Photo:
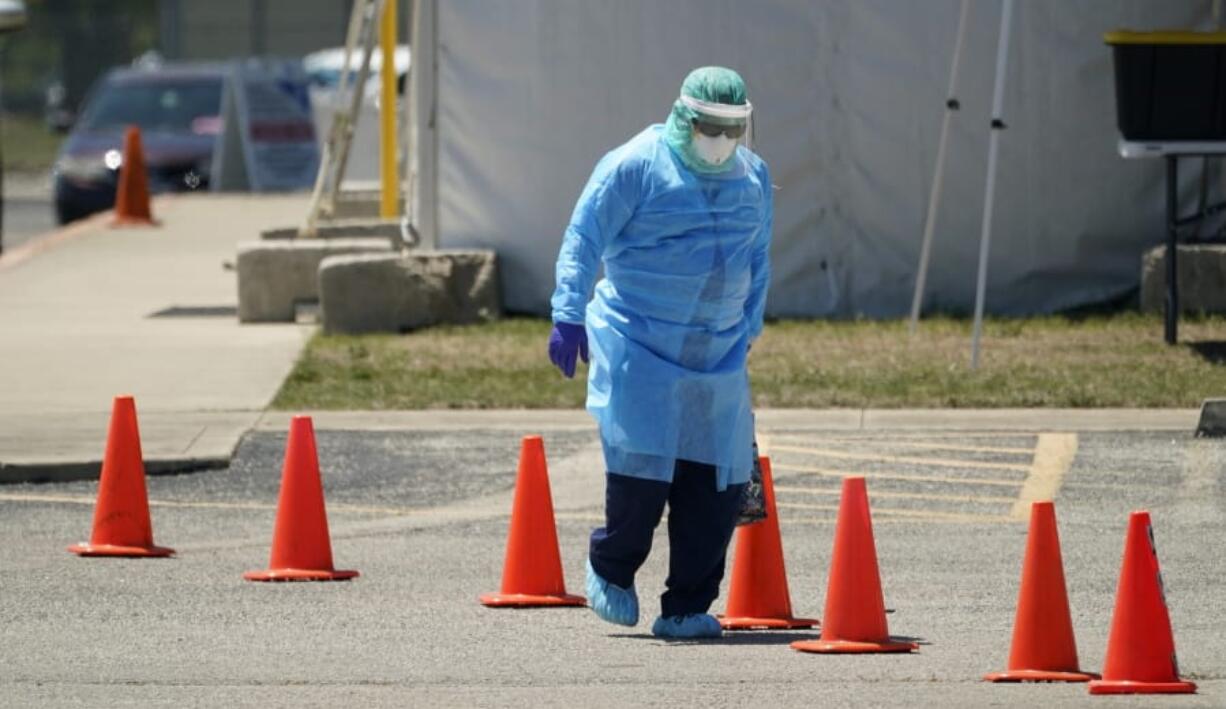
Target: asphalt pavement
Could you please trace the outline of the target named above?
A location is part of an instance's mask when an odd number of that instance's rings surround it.
[[[6,172],[3,185],[3,246],[5,250],[13,249],[41,236],[47,235],[55,230],[57,225],[52,204],[52,190],[50,178],[46,173]]]
[[[526,430],[513,425],[408,427],[388,421],[378,430],[320,429],[318,438],[336,566],[362,573],[354,582],[274,585],[244,582],[241,573],[267,564],[285,438],[275,424],[246,435],[228,469],[148,479],[156,542],[178,549],[170,560],[79,559],[63,548],[88,536],[95,482],[0,487],[0,590],[0,706],[324,706],[939,706],[1225,706],[1226,700],[1222,537],[1226,530],[1226,445],[1181,431],[1126,432],[980,427],[969,430],[902,428],[883,430],[803,428],[783,416],[760,432],[774,465],[792,601],[797,615],[821,616],[841,477],[861,473],[868,482],[890,631],[920,641],[920,652],[904,656],[813,656],[791,651],[786,643],[817,631],[735,633],[710,642],[662,642],[648,634],[668,564],[664,533],[638,581],[644,617],[636,629],[606,625],[586,609],[492,610],[477,603],[478,594],[498,590],[520,435],[540,432],[545,439],[567,589],[581,594],[587,534],[600,520],[603,487],[598,440],[589,426]],[[1129,511],[1151,510],[1181,670],[1201,685],[1199,695],[1178,697],[1090,698],[1084,685],[990,685],[978,678],[1006,664],[1025,535],[1025,503],[1034,493],[1055,496],[1072,614],[1082,669],[1101,670]]]
[[[14,198],[6,196],[4,204],[3,245],[5,249],[15,248],[35,238],[51,233],[57,226],[50,201],[48,197],[24,198],[20,197]]]

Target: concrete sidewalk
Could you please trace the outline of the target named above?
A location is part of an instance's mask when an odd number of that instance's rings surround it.
[[[1199,413],[1197,409],[759,409],[755,414],[758,429],[766,433],[787,430],[855,431],[884,431],[916,429],[974,431],[1195,431]],[[316,428],[322,430],[382,431],[415,430],[558,430],[595,428],[594,420],[583,410],[425,410],[421,411],[310,411]],[[286,430],[292,412],[268,412],[259,418],[257,430]]]
[[[158,228],[108,228],[106,214],[66,228],[4,255],[0,268],[0,480],[53,479],[97,474],[112,396],[134,394],[142,422],[144,450],[156,471],[226,464],[240,436],[255,423],[298,356],[312,328],[298,325],[240,326],[237,322],[235,273],[225,266],[233,261],[237,242],[254,238],[261,229],[298,222],[306,211],[306,196],[196,195],[159,198],[153,206]]]

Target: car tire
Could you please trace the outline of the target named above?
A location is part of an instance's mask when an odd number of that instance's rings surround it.
[[[62,204],[55,204],[55,215],[58,225],[62,226],[74,221],[81,219],[85,216],[79,211]]]

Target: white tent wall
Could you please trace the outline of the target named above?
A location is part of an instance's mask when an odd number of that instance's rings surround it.
[[[650,124],[664,121],[687,71],[706,64],[730,65],[745,76],[755,108],[756,149],[769,163],[777,189],[772,283],[767,312],[775,316],[903,316],[909,308],[957,21],[958,0],[621,0],[609,2],[562,0],[437,0],[438,229],[440,247],[490,247],[499,253],[505,307],[510,311],[548,314],[556,250],[576,199],[598,157]],[[1102,33],[1120,27],[1147,29],[1205,26],[1211,0],[1025,0],[1017,3],[1008,79],[987,302],[988,312],[1010,314],[1047,312],[1114,298],[1137,287],[1141,252],[1164,236],[1161,161],[1124,161],[1117,157],[1112,64]],[[937,224],[925,309],[968,312],[973,304],[999,2],[973,1],[960,81],[962,106],[951,131],[943,202]],[[1190,204],[1195,175],[1187,175],[1182,193]]]

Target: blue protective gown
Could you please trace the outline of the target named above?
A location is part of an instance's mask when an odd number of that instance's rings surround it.
[[[769,271],[768,254],[772,228],[771,184],[765,163],[745,147],[738,147],[729,171],[715,175],[698,175],[687,169],[663,139],[663,125],[653,125],[601,159],[584,189],[565,233],[556,267],[556,288],[551,301],[554,322],[585,323],[591,352],[586,407],[598,422],[608,471],[641,478],[670,481],[677,458],[717,466],[717,489],[747,481],[752,463],[752,419],[746,360],[749,343],[761,333]],[[605,271],[589,303],[589,294],[601,262]]]

